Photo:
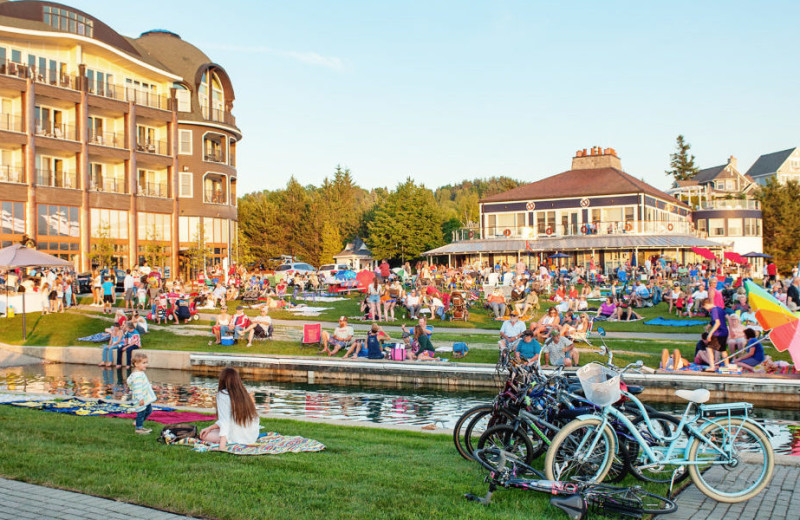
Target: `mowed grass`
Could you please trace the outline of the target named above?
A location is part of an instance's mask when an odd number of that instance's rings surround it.
[[[148,436],[135,435],[130,420],[94,417],[78,417],[0,405],[0,443],[9,448],[0,459],[0,473],[3,477],[105,497],[195,516],[225,519],[282,518],[303,519],[437,519],[468,518],[472,519],[563,518],[563,513],[548,505],[549,496],[518,490],[500,490],[489,508],[463,499],[463,493],[484,494],[488,486],[482,482],[485,474],[476,463],[463,460],[456,453],[450,436],[268,419],[261,419],[266,430],[318,440],[328,447],[324,452],[248,457],[217,453],[196,453],[186,447],[162,445],[155,440],[161,424],[147,423],[155,432]]]

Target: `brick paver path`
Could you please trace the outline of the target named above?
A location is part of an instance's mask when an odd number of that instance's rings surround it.
[[[694,485],[690,485],[675,498],[679,510],[673,514],[656,517],[660,520],[790,520],[800,518],[800,467],[776,465],[773,478],[768,487],[751,500],[735,504],[721,503],[705,496]]]
[[[177,520],[190,518],[154,509],[67,491],[49,488],[12,480],[0,479],[0,519],[5,520],[77,520],[81,519],[96,520],[123,520],[132,519],[155,520]]]

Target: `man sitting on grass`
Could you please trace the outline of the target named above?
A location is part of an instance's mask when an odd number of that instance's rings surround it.
[[[253,338],[272,339],[273,328],[271,318],[268,314],[268,308],[262,307],[258,316],[254,317],[249,326],[243,330],[242,335],[248,334],[248,340],[247,347],[251,347],[252,345]]]
[[[562,336],[558,329],[554,329],[550,331],[549,338],[544,344],[543,351],[545,359],[545,364],[557,367],[562,366],[569,367],[578,366],[579,354],[570,340]]]
[[[326,353],[330,356],[334,355],[343,348],[348,348],[352,343],[354,335],[354,332],[352,327],[348,325],[347,318],[342,315],[339,319],[339,325],[333,332],[332,337],[327,331],[322,331],[321,338],[323,348],[321,352]],[[333,345],[334,349],[332,351],[328,349],[329,345]]]

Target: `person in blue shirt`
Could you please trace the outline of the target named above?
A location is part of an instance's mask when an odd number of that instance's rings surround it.
[[[747,339],[747,347],[749,347],[742,356],[735,360],[735,364],[740,367],[745,371],[749,372],[753,372],[755,366],[763,362],[765,358],[765,355],[762,342],[757,339],[755,331],[751,328],[747,328],[745,331],[745,336]]]
[[[518,342],[515,355],[518,362],[528,365],[538,364],[541,351],[541,345],[534,337],[532,330],[526,330],[523,334],[521,340]]]
[[[114,294],[115,284],[111,281],[110,277],[106,276],[101,286],[103,293],[103,300],[104,306],[103,313],[112,313],[111,308],[114,302]]]
[[[617,277],[620,283],[626,284],[627,280],[627,273],[623,266],[620,266],[618,270],[617,271]]]

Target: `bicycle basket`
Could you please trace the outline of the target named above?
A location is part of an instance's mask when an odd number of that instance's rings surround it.
[[[586,398],[598,407],[604,407],[612,404],[621,399],[620,375],[615,371],[595,363],[591,363],[580,368],[577,372],[578,377]]]

